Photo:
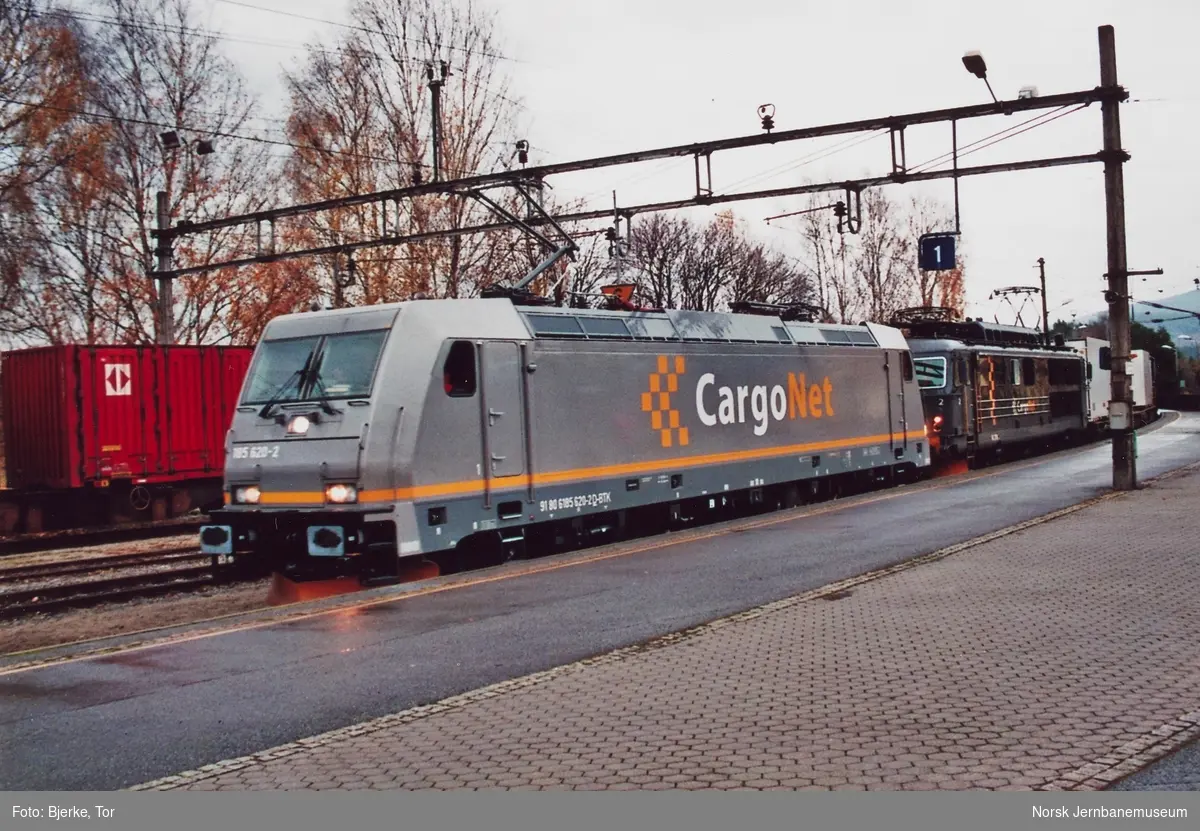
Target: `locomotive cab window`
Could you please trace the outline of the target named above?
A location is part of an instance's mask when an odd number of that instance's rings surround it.
[[[300,370],[310,362],[319,339],[314,337],[264,341],[260,344],[250,372],[250,380],[242,404],[263,404],[274,398],[281,401],[295,400],[299,394],[302,381]]]
[[[1026,386],[1033,386],[1036,382],[1036,377],[1034,359],[1030,357],[1026,357],[1021,360],[1021,383]]]
[[[947,385],[947,357],[935,356],[918,358],[914,360],[917,380],[920,389],[942,389]]]
[[[320,361],[317,366],[314,381],[318,394],[322,392],[332,397],[367,397],[370,393],[386,330],[331,335],[327,338]]]
[[[475,394],[477,382],[475,352],[473,344],[468,341],[454,341],[446,358],[443,370],[445,392],[452,397],[469,397]]]
[[[912,381],[914,378],[914,371],[913,362],[910,353],[906,351],[901,353],[902,355],[902,363],[903,381]]]
[[[389,330],[374,330],[264,341],[258,347],[242,404],[271,404],[317,400],[366,397],[370,395],[384,341]]]

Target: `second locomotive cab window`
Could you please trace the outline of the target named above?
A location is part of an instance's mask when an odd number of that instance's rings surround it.
[[[1022,358],[1021,366],[1022,370],[1022,377],[1021,381],[1023,385],[1030,386],[1035,384],[1036,380],[1034,359],[1030,357]]]
[[[326,340],[314,381],[318,393],[322,390],[332,397],[364,397],[370,394],[382,345],[387,334],[386,330],[332,334]]]
[[[469,397],[474,395],[476,390],[476,371],[475,350],[473,344],[468,341],[456,341],[451,346],[444,365],[444,382],[445,392],[452,397]]]

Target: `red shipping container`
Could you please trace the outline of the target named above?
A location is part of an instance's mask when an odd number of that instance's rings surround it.
[[[1,373],[8,487],[15,489],[69,489],[106,484],[115,479],[150,485],[223,476],[224,440],[253,351],[251,347],[141,346],[84,346],[68,345],[28,349],[5,353]]]

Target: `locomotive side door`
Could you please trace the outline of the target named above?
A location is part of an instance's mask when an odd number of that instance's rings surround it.
[[[905,409],[905,379],[911,380],[913,376],[911,357],[908,352],[898,352],[884,351],[885,362],[884,366],[887,396],[888,427],[893,455],[898,451],[907,451],[907,421]]]
[[[895,446],[895,442],[893,414],[894,410],[893,405],[893,395],[894,385],[891,353],[884,350],[884,366],[885,384],[887,408],[887,415],[888,431],[890,439],[890,447],[894,453]]]
[[[486,480],[521,475],[524,471],[525,439],[523,425],[522,366],[518,344],[509,342],[482,342],[480,352],[482,371],[481,415],[483,438],[483,470]]]
[[[953,355],[954,365],[954,379],[961,388],[962,427],[969,442],[973,443],[975,437],[977,433],[976,416],[975,379],[974,355],[970,352]]]

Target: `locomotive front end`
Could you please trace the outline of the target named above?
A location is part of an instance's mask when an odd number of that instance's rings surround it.
[[[295,580],[320,579],[349,575],[370,576],[376,563],[385,569],[396,554],[396,528],[387,500],[387,470],[371,464],[377,432],[389,435],[388,414],[397,408],[379,404],[389,396],[387,374],[397,372],[399,359],[388,348],[398,310],[394,307],[283,316],[271,322],[256,350],[226,441],[225,504],[201,530],[201,550],[211,555],[217,573],[280,573]]]
[[[958,399],[953,379],[953,354],[948,351],[942,354],[914,353],[914,361],[916,378],[921,394],[925,418],[925,428],[929,441],[932,456],[940,457],[953,449],[955,437],[961,433],[961,403]]]

